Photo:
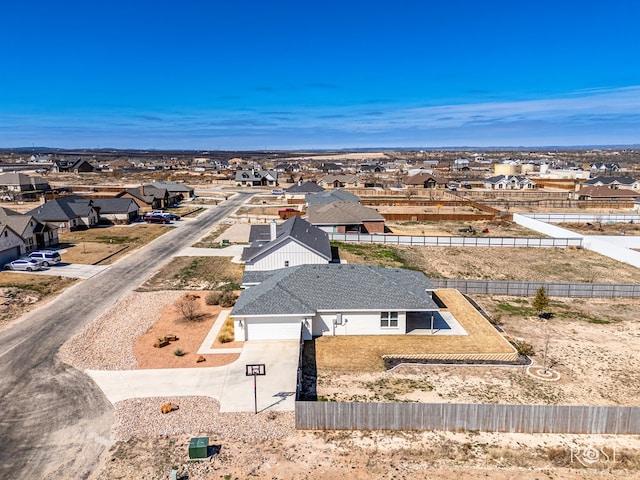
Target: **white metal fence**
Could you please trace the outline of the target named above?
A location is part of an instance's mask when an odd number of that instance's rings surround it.
[[[420,246],[453,247],[547,247],[566,248],[570,246],[578,247],[582,245],[582,238],[539,238],[517,237],[478,237],[422,236],[398,235],[378,235],[351,233],[347,234],[329,233],[329,240],[352,243],[367,243],[401,245]]]

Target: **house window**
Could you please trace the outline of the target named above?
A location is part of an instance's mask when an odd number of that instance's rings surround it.
[[[380,323],[381,328],[398,328],[398,312],[381,312]]]

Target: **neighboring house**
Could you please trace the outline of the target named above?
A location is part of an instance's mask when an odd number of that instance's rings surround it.
[[[420,173],[415,175],[406,177],[402,180],[403,186],[411,188],[423,188],[427,189],[444,188],[447,186],[447,181],[441,178],[432,175],[428,173]]]
[[[236,341],[300,339],[310,340],[314,337],[325,335],[402,335],[408,332],[408,316],[431,317],[438,313],[438,306],[433,298],[434,287],[423,273],[409,270],[350,264],[327,264],[323,265],[304,265],[276,270],[261,283],[242,292],[231,313],[234,323]]]
[[[611,188],[604,186],[590,186],[584,187],[584,185],[578,193],[578,200],[606,200],[615,201],[626,200],[633,201],[635,198],[640,196],[640,192],[634,191],[627,188]]]
[[[89,173],[93,172],[97,170],[97,168],[85,159],[79,159],[77,160],[55,160],[52,168],[52,172],[57,173],[62,173],[66,172],[73,173]]]
[[[142,185],[139,187],[126,189],[116,195],[116,198],[129,198],[134,200],[140,209],[146,210],[163,209],[179,203],[183,198],[182,194],[172,194],[166,189],[153,187],[151,183],[147,185]]]
[[[386,170],[385,166],[381,163],[363,163],[360,167],[360,171],[362,172],[377,173],[381,173],[386,171]]]
[[[300,172],[300,164],[298,163],[281,163],[283,164],[276,165],[274,168],[275,171],[279,173],[296,173]]]
[[[161,191],[166,190],[171,196],[178,197],[182,196],[182,199],[191,198],[195,197],[194,188],[184,184],[172,181],[156,181],[149,184],[144,185],[145,188],[155,189]]]
[[[76,230],[89,228],[97,225],[99,221],[98,209],[93,206],[93,200],[73,195],[72,196],[56,198],[28,212],[39,221],[47,224],[53,227],[58,227],[62,229]]]
[[[244,248],[241,259],[245,264],[245,272],[242,283],[245,287],[256,283],[251,274],[256,271],[267,271],[307,264],[325,264],[332,261],[332,251],[327,233],[318,228],[313,226],[303,219],[295,216],[278,225],[274,221],[269,225],[252,225],[250,235],[251,246]]]
[[[307,218],[308,222],[329,233],[360,233],[381,234],[385,232],[384,217],[374,209],[362,206],[358,203],[346,202],[335,202],[324,205],[309,205],[307,209]]]
[[[304,199],[307,194],[317,193],[325,191],[325,189],[314,182],[310,181],[305,182],[299,181],[296,184],[286,189],[285,190],[285,199]]]
[[[0,269],[5,264],[16,259],[26,252],[26,249],[24,241],[21,236],[5,223],[0,223]]]
[[[255,187],[274,186],[278,186],[278,173],[273,170],[266,170],[253,169],[249,170],[241,170],[236,172],[235,177],[236,186],[250,186]]]
[[[599,174],[609,172],[617,172],[621,170],[619,163],[610,163],[596,162],[589,167],[590,171],[595,174]]]
[[[8,192],[15,192],[19,193],[28,192],[32,193],[37,192],[43,192],[50,189],[48,182],[41,177],[37,176],[31,176],[18,172],[0,173],[0,189],[4,189]]]
[[[354,175],[327,175],[318,180],[318,185],[319,185],[325,188],[355,188],[361,185],[360,179]]]
[[[0,207],[0,224],[7,225],[22,238],[24,245],[24,251],[29,252],[34,249],[40,249],[58,245],[58,236],[56,227],[42,223],[31,215],[26,215],[7,208]]]
[[[511,175],[496,175],[498,176],[491,177],[484,180],[484,187],[490,189],[501,190],[515,190],[532,189],[536,188],[536,183],[526,177]]]
[[[360,199],[358,196],[344,190],[336,189],[337,190],[332,190],[309,194],[305,196],[307,205],[323,205],[338,202],[360,203]]]
[[[631,177],[606,177],[600,176],[588,180],[583,183],[583,187],[587,187],[596,186],[598,187],[603,186],[612,189],[626,188],[627,189],[640,189],[640,181],[635,179]]]
[[[136,220],[140,215],[140,208],[136,202],[130,198],[96,198],[92,199],[86,199],[88,203],[89,201],[93,202],[93,207],[99,210],[98,212],[100,220],[107,220],[115,224],[122,223],[127,224]]]
[[[328,173],[342,172],[342,166],[338,164],[331,162],[323,162],[318,168],[318,170],[323,172]]]

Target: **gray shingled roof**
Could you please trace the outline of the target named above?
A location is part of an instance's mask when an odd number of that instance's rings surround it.
[[[276,270],[273,275],[260,284],[243,291],[231,313],[235,316],[267,315],[314,314],[318,311],[427,311],[439,309],[429,292],[435,288],[422,272],[401,269],[377,267],[367,265],[327,264],[325,265],[304,265]]]
[[[353,194],[344,190],[337,189],[333,190],[325,191],[318,193],[309,194],[305,196],[306,201],[308,205],[324,205],[337,202],[343,202],[360,203],[360,198]]]
[[[357,203],[345,202],[336,202],[325,205],[309,205],[307,212],[307,217],[310,224],[317,225],[354,225],[361,224],[365,221],[384,221],[384,217],[374,209],[363,206]]]
[[[269,242],[270,226],[268,225],[252,226],[250,233],[250,239],[254,242],[251,246],[244,249],[242,256],[242,261],[250,261],[281,244],[291,238],[329,261],[332,257],[330,242],[326,233],[298,216],[294,216],[284,222],[276,227],[276,239]]]
[[[129,212],[131,204],[135,205],[134,211],[138,209],[137,205],[133,199],[129,198],[96,198],[92,200],[94,207],[99,208],[101,214],[124,214]],[[88,202],[90,199],[84,199]]]
[[[177,182],[171,181],[156,181],[144,186],[146,187],[150,185],[151,186],[157,189],[166,190],[170,192],[186,193],[193,192],[194,188]]]
[[[45,222],[50,222],[67,221],[75,218],[88,216],[91,210],[88,199],[73,195],[71,196],[54,199],[28,212],[27,215],[33,215],[38,221]]]
[[[296,183],[296,184],[284,190],[288,193],[316,193],[325,191],[325,189],[316,183],[311,181],[306,182],[301,184]]]

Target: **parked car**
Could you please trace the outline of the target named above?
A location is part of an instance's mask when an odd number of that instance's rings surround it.
[[[27,258],[21,258],[8,263],[4,265],[4,270],[12,270],[33,271],[40,270],[44,267],[40,262]]]
[[[170,219],[162,215],[158,215],[148,214],[144,216],[144,221],[148,223],[167,224],[171,223]]]
[[[276,195],[283,195],[284,193],[284,191],[280,189],[273,189],[272,191],[271,189],[271,194]]]
[[[40,263],[46,267],[60,263],[61,259],[60,255],[57,251],[53,250],[37,250],[28,254],[29,258],[36,261]]]
[[[159,216],[163,216],[167,218],[172,221],[181,219],[179,218],[181,217],[177,215],[170,212],[166,212],[162,210],[155,210],[151,212],[151,215]]]

